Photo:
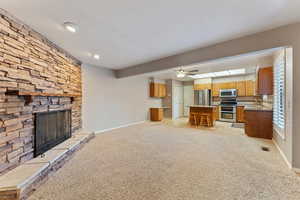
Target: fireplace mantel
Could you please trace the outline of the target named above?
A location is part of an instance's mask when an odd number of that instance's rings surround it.
[[[25,100],[25,103],[26,105],[32,102],[34,96],[52,97],[69,97],[71,98],[71,102],[73,102],[75,97],[81,97],[81,95],[79,94],[71,94],[63,93],[65,94],[51,93],[35,92],[31,92],[16,90],[7,90],[5,94],[8,95],[12,95],[23,96]]]

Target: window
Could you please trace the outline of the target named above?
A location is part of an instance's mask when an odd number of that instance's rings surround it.
[[[285,124],[285,77],[286,57],[285,50],[281,50],[277,55],[275,59],[274,66],[274,88],[273,117],[273,122],[276,132],[284,138]]]

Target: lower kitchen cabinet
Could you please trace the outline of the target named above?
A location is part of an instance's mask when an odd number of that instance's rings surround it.
[[[153,121],[162,121],[163,117],[163,108],[150,108],[150,120]]]
[[[244,115],[245,113],[245,132],[247,136],[254,137],[268,139],[272,139],[273,133],[273,121],[272,123],[273,116],[273,112],[271,111],[257,110],[245,110]]]
[[[220,117],[219,118],[220,112],[220,107],[218,106],[216,106],[216,109],[214,113],[215,117],[215,120],[221,120],[219,119]]]
[[[245,122],[244,115],[244,106],[237,106],[236,115],[236,121],[239,123],[244,123]]]

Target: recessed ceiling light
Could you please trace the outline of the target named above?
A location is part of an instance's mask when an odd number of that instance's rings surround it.
[[[71,22],[66,22],[62,25],[64,25],[65,29],[73,33],[75,33],[78,29],[78,27],[75,23]]]
[[[94,54],[93,58],[97,60],[101,59],[99,58],[101,57],[97,54]]]

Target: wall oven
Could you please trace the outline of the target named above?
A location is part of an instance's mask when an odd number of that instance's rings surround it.
[[[220,97],[223,98],[236,98],[237,96],[237,90],[235,89],[221,89],[219,93]]]
[[[224,96],[221,97],[220,112],[219,117],[221,121],[232,122],[236,122],[236,107],[237,103],[236,96],[236,90],[234,89],[230,89],[232,90],[222,90],[221,89],[220,94]]]
[[[220,119],[221,121],[234,122],[236,121],[236,106],[234,105],[221,105],[220,108]]]

